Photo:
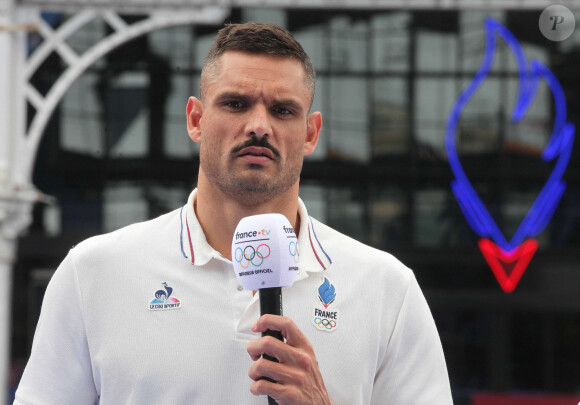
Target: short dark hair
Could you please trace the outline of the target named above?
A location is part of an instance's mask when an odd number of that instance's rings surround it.
[[[238,51],[256,54],[265,54],[296,59],[302,64],[305,72],[305,83],[311,91],[311,99],[314,95],[315,81],[315,72],[311,60],[300,44],[296,40],[291,33],[274,23],[261,23],[252,22],[241,24],[228,24],[219,31],[204,61],[201,76],[201,95],[203,99],[204,85],[210,70],[217,68],[218,58],[227,51]]]

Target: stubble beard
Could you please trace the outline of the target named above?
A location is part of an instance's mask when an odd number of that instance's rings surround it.
[[[242,205],[253,206],[269,202],[290,189],[299,179],[302,167],[302,160],[300,159],[284,169],[279,158],[274,162],[276,171],[269,174],[267,169],[261,165],[244,163],[240,162],[238,157],[229,156],[225,169],[218,164],[216,159],[204,159],[204,152],[200,151],[200,162],[201,168],[209,182],[217,186],[221,192]],[[242,168],[236,171],[236,166]]]

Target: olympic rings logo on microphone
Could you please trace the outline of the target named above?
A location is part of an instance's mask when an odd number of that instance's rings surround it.
[[[295,263],[298,263],[299,261],[299,252],[297,243],[293,241],[290,241],[289,248],[289,252],[291,256],[292,256]]]
[[[313,320],[315,324],[315,325],[322,329],[332,330],[337,324],[335,320],[331,320],[324,318],[317,317]]]
[[[234,259],[240,264],[242,268],[247,268],[251,264],[257,267],[262,265],[265,259],[270,256],[271,251],[269,246],[266,244],[260,244],[256,249],[251,245],[246,246],[243,250],[238,246],[235,250]]]

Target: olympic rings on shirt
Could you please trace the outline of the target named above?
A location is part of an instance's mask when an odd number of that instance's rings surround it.
[[[255,267],[262,265],[265,258],[269,257],[271,252],[270,247],[266,244],[260,244],[256,249],[251,245],[246,246],[243,250],[239,247],[236,248],[234,256],[235,260],[240,264],[242,268],[247,268],[251,262]],[[244,263],[241,262],[244,260]]]
[[[289,248],[290,255],[293,256],[293,259],[295,263],[298,263],[299,261],[299,255],[298,246],[296,242],[292,241],[290,241]]]
[[[316,317],[313,322],[321,329],[332,329],[337,326],[336,325],[336,321],[334,320],[329,320],[325,318]]]

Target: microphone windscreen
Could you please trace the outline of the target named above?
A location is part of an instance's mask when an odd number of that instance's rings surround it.
[[[284,215],[271,213],[251,216],[243,218],[238,224],[234,233],[231,252],[233,265],[236,276],[243,287],[248,290],[255,290],[276,287],[291,287],[298,271],[299,259],[298,241],[294,230]]]

